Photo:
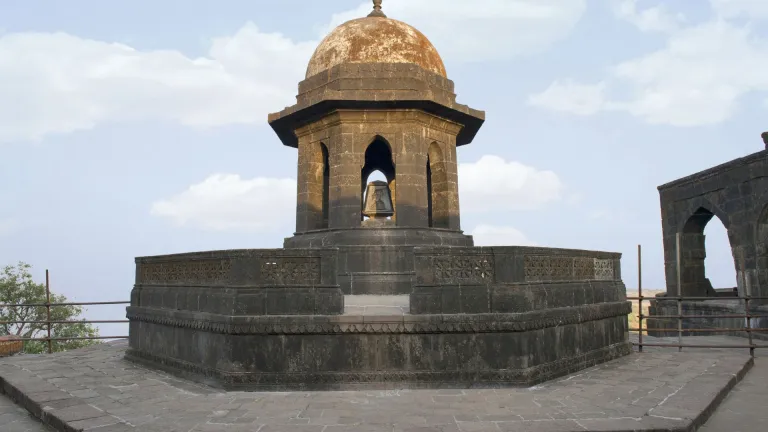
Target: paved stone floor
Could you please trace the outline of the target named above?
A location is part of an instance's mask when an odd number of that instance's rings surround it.
[[[0,431],[5,432],[51,432],[54,430],[43,425],[39,420],[34,417],[24,408],[20,407],[4,396],[0,396]]]
[[[687,350],[681,354],[674,349],[647,348],[646,353],[625,358],[531,388],[509,389],[251,393],[239,392],[226,393],[132,365],[121,359],[126,344],[121,342],[50,356],[21,356],[0,360],[0,381],[7,390],[21,392],[44,410],[43,416],[54,421],[59,420],[74,428],[99,432],[174,431],[193,432],[214,431],[305,432],[382,431],[390,432],[561,431],[684,430],[734,378],[748,360],[747,350]],[[768,359],[758,357],[756,369],[749,373],[747,382],[740,384],[702,430],[735,432],[765,430],[754,421],[766,420],[765,402],[768,391],[763,383],[768,376]],[[50,431],[0,397],[0,432],[27,431]]]

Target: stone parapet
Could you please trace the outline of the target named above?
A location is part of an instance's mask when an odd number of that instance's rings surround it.
[[[343,314],[343,295],[337,283],[337,250],[330,248],[301,250],[268,249],[250,250],[228,250],[136,258],[136,282],[131,297],[131,307],[137,307],[232,315],[272,315]]]
[[[414,249],[416,281],[410,297],[411,314],[440,313],[515,313],[547,309],[626,300],[626,288],[621,280],[620,263],[621,254],[608,252],[532,247],[420,247]]]

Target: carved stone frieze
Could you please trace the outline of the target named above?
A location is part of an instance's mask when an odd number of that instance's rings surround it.
[[[453,284],[460,283],[485,284],[492,283],[494,279],[494,269],[492,256],[488,255],[451,255],[449,256],[439,256],[435,258],[434,265],[434,273],[436,282],[441,283]]]
[[[601,280],[613,280],[615,275],[614,274],[614,268],[612,260],[604,259],[594,259],[594,279]]]
[[[263,281],[267,284],[282,285],[313,285],[321,283],[320,264],[320,257],[292,257],[272,256],[261,258],[260,268]]]
[[[228,281],[231,268],[231,261],[227,259],[207,259],[203,260],[174,261],[143,263],[139,264],[140,268],[140,278],[139,283],[153,285],[175,284],[196,285],[202,285],[224,283]]]
[[[614,280],[614,275],[613,260],[584,257],[554,256],[545,255],[526,255],[524,259],[526,281],[569,281],[592,280]]]

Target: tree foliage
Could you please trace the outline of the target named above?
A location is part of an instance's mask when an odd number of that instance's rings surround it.
[[[35,283],[30,272],[32,266],[20,261],[17,265],[4,267],[0,276],[0,304],[43,304],[47,302],[45,284]],[[81,306],[50,306],[51,321],[81,321],[76,323],[57,323],[51,325],[51,337],[83,337],[98,336],[98,330],[89,323],[83,322],[84,318],[79,318],[83,311]],[[0,307],[0,321],[47,321],[46,306],[32,306],[30,307]],[[2,323],[0,327],[0,334],[12,335],[24,338],[39,338],[47,336],[47,324],[43,323],[29,324],[14,324]],[[84,347],[98,342],[94,340],[74,339],[76,340],[53,340],[52,345],[53,351],[61,351]],[[24,352],[29,353],[41,353],[47,351],[47,341],[25,341]],[[67,300],[65,296],[50,292],[50,303],[65,303]]]

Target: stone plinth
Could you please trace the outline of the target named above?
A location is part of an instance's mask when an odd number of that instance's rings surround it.
[[[451,387],[474,387],[530,385],[630,353],[626,316],[630,311],[619,272],[619,254],[539,248],[466,248],[433,247],[414,249],[415,271],[409,278],[417,282],[409,293],[409,313],[386,302],[378,308],[375,299],[370,307],[353,306],[340,315],[343,299],[335,282],[336,249],[228,251],[137,259],[137,283],[128,312],[130,323],[130,347],[127,358],[229,389],[262,390]]]
[[[334,230],[320,230],[301,234],[285,239],[284,246],[289,249],[315,248],[331,246],[339,250],[337,282],[345,295],[406,295],[411,293],[413,287],[414,269],[414,248],[418,246],[444,246],[461,247],[472,246],[473,242],[472,237],[464,234],[460,231],[441,229],[385,227],[363,227],[365,228]]]

